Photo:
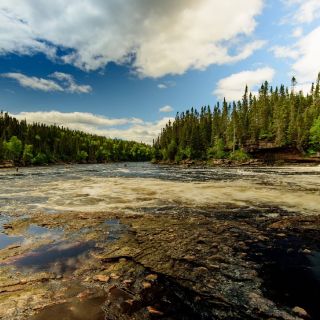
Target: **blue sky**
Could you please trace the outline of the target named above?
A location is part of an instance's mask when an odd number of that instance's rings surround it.
[[[107,136],[151,142],[171,116],[188,108],[214,104],[225,96],[229,101],[240,98],[246,83],[254,93],[263,80],[267,80],[274,85],[282,83],[289,85],[293,75],[297,78],[299,90],[307,91],[320,69],[320,0],[243,0],[229,0],[224,3],[219,0],[95,0],[71,1],[19,0],[0,0],[0,108],[21,119],[58,124]]]

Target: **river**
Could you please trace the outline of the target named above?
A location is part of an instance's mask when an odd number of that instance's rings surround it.
[[[48,212],[69,211],[85,211],[85,212],[110,210],[122,212],[140,212],[148,209],[170,208],[174,210],[182,206],[187,207],[202,206],[221,206],[228,205],[258,207],[272,206],[305,214],[314,214],[320,212],[320,166],[301,167],[295,166],[288,167],[226,168],[208,168],[194,167],[186,168],[174,166],[155,165],[148,163],[113,163],[107,164],[37,167],[21,168],[18,173],[11,169],[0,171],[0,205],[2,213],[17,214],[25,214],[31,211],[44,211]]]
[[[320,314],[318,298],[320,293],[320,166],[242,167],[236,168],[156,165],[149,163],[112,163],[84,165],[62,165],[0,170],[0,318],[7,320],[15,319],[50,320],[58,316],[68,320],[137,319],[156,319],[160,315],[168,319],[260,319],[265,318],[294,320],[304,312],[309,314],[309,319],[320,320]]]

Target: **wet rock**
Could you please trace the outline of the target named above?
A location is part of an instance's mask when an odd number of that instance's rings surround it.
[[[130,286],[133,282],[133,280],[129,279],[127,279],[122,282],[122,283],[127,286]]]
[[[163,312],[162,312],[151,306],[148,306],[147,309],[150,314],[161,316],[163,315]]]
[[[150,281],[154,281],[157,280],[158,277],[157,274],[150,274],[146,276],[145,279]]]
[[[152,288],[150,287],[152,286],[150,282],[142,282],[142,285],[144,289]]]
[[[188,261],[191,262],[196,260],[196,257],[192,255],[187,255],[182,258]]]
[[[29,315],[36,310],[63,301],[70,307],[69,299],[75,299],[80,303],[85,303],[91,296],[91,288],[101,288],[108,293],[99,303],[103,305],[106,317],[111,320],[120,320],[156,319],[161,317],[173,319],[199,319],[204,320],[219,319],[283,319],[295,319],[301,315],[292,316],[293,311],[286,301],[272,295],[268,282],[263,279],[265,267],[271,257],[265,253],[274,252],[274,256],[289,257],[294,258],[300,248],[308,248],[312,253],[317,252],[318,236],[320,229],[320,219],[313,218],[279,217],[256,215],[252,219],[235,208],[231,208],[223,213],[203,209],[204,214],[162,212],[158,215],[121,216],[121,223],[131,227],[120,237],[107,244],[103,235],[105,231],[101,224],[108,215],[104,213],[85,215],[85,220],[75,213],[69,215],[57,214],[47,216],[41,215],[33,218],[33,222],[44,223],[51,227],[62,223],[68,231],[66,237],[84,227],[89,233],[79,233],[79,239],[95,239],[96,242],[91,255],[80,261],[70,260],[69,264],[74,264],[76,269],[69,273],[60,272],[30,275],[18,274],[8,278],[10,264],[6,265],[5,271],[0,271],[0,290],[9,297],[6,302],[6,308],[3,312],[17,308],[12,301],[19,300],[18,313],[29,319]],[[288,242],[293,233],[309,237],[309,242]],[[1,254],[4,258],[28,251],[23,246]],[[72,278],[81,286],[71,290],[67,289]],[[299,253],[306,261],[314,256],[302,251]],[[10,317],[4,318],[0,311],[0,319],[15,319],[11,310]],[[281,245],[282,251],[271,251],[279,248],[274,243]],[[306,311],[312,319],[312,312],[306,307]]]
[[[307,312],[302,308],[298,306],[296,306],[292,309],[293,313],[294,313],[298,316],[304,318],[309,318],[309,316]]]
[[[101,282],[108,282],[110,280],[110,276],[108,276],[103,274],[99,274],[97,275],[96,275],[92,278],[95,280],[97,280]]]

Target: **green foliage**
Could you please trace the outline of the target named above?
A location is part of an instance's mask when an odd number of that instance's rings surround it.
[[[43,153],[39,152],[33,159],[32,157],[31,163],[35,165],[41,165],[46,164],[48,163],[48,159],[46,155]]]
[[[224,150],[224,144],[222,139],[220,138],[216,138],[214,144],[215,145],[211,148],[208,148],[207,152],[207,156],[210,160],[210,158],[219,159],[223,159],[226,155],[225,151]]]
[[[6,113],[0,112],[0,160],[13,160],[18,163],[26,164],[40,164],[60,162],[86,162],[127,161],[147,161],[151,159],[151,146],[145,144],[132,141],[126,141],[93,135],[82,132],[59,127],[54,125],[48,126],[39,123],[27,124],[26,121],[19,121]],[[161,150],[158,150],[159,155]]]
[[[175,157],[177,150],[177,145],[175,141],[173,139],[169,145],[168,144],[167,152],[167,156],[169,160],[174,160],[175,158]]]
[[[32,160],[33,156],[33,145],[29,144],[25,144],[22,157],[22,160],[24,164],[30,164]]]
[[[230,153],[228,157],[231,160],[242,161],[246,161],[250,159],[250,157],[244,150],[240,149],[239,150],[235,150],[235,151]]]
[[[12,136],[9,141],[10,142],[4,142],[4,148],[9,158],[10,159],[14,161],[18,160],[22,151],[22,144],[21,140],[18,139],[17,136]]]
[[[88,153],[86,151],[82,150],[78,152],[77,157],[77,161],[86,161],[88,157]]]
[[[313,147],[315,150],[320,151],[320,117],[318,117],[314,122],[310,130],[310,143]]]
[[[320,146],[319,139],[319,122],[313,122],[320,117],[320,75],[317,82],[311,89],[309,94],[305,95],[301,92],[296,92],[283,86],[272,88],[266,81],[262,84],[257,96],[253,96],[246,87],[243,97],[240,101],[228,103],[224,98],[222,105],[218,102],[212,110],[209,106],[202,107],[200,111],[193,108],[176,115],[175,121],[169,121],[153,145],[158,157],[171,160],[217,158],[224,158],[228,152],[239,150],[255,150],[261,144],[267,143],[274,147],[294,147],[301,151],[310,149],[319,150]],[[237,158],[244,156],[242,152],[231,155]]]

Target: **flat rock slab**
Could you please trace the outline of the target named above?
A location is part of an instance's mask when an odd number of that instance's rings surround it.
[[[36,243],[0,250],[0,319],[49,319],[56,311],[61,315],[72,307],[75,315],[67,314],[70,319],[87,319],[80,313],[89,308],[97,320],[104,316],[110,319],[286,319],[316,319],[317,307],[311,298],[308,302],[284,287],[276,289],[275,284],[279,272],[274,266],[282,263],[283,268],[288,268],[287,256],[289,252],[302,269],[309,264],[317,267],[320,238],[320,218],[316,216],[303,217],[284,213],[275,217],[262,216],[258,214],[242,215],[233,208],[223,212],[213,209],[203,214],[188,214],[165,212],[156,215],[148,214],[117,216],[103,212],[88,214],[79,213],[37,214],[25,219],[12,221],[7,232],[15,234],[32,224],[55,228],[64,227],[63,241],[95,242],[88,250],[85,259],[69,260],[73,265],[72,271],[55,273],[54,268],[46,271],[32,270],[25,271],[3,262],[23,254],[28,254],[40,246]],[[104,222],[111,219],[118,219],[125,228],[115,237],[108,237],[113,227]],[[300,289],[308,291],[308,286]],[[317,286],[311,290],[320,290]]]

